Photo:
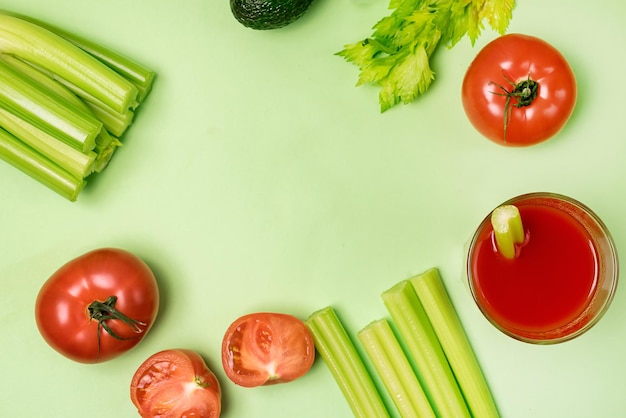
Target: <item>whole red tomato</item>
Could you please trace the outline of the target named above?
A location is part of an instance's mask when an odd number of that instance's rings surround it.
[[[278,313],[264,313],[250,313],[239,318],[230,325],[224,336],[222,346],[222,364],[229,379],[239,386],[252,387],[288,382],[303,376],[312,366],[315,356],[315,348],[312,336],[304,322],[294,316]]]
[[[169,349],[156,353],[143,362],[133,375],[130,386],[130,396],[140,415],[144,418],[178,418],[182,417],[219,418],[221,411],[221,388],[216,377],[199,354],[193,351],[184,349]]]
[[[81,363],[96,363],[109,360],[127,351],[140,342],[152,326],[157,314],[159,303],[159,293],[157,283],[151,270],[140,258],[124,250],[111,248],[104,248],[91,251],[68,262],[58,270],[44,283],[37,297],[35,313],[38,329],[47,343],[64,356]]]
[[[539,38],[520,34],[509,34],[497,38],[488,44],[478,53],[466,72],[462,85],[462,102],[468,118],[475,128],[487,138],[497,143],[508,146],[526,146],[542,142],[552,137],[559,132],[569,119],[575,106],[577,94],[576,80],[572,70],[563,55],[555,48]]]

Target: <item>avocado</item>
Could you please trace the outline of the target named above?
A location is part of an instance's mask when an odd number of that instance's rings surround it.
[[[231,11],[236,19],[242,24],[247,27],[258,30],[265,30],[281,28],[293,22],[298,19],[307,11],[313,0],[230,0]]]

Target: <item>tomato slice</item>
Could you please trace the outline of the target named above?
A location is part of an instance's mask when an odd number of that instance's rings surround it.
[[[221,388],[216,377],[199,354],[193,351],[184,349],[170,349],[156,353],[143,362],[136,371],[131,381],[130,390],[131,399],[142,418],[179,418],[183,417],[216,418],[220,416],[221,410]]]
[[[228,378],[236,384],[245,387],[252,387],[289,382],[294,380],[306,374],[313,364],[315,357],[315,348],[312,336],[303,321],[291,315],[278,313],[270,313],[264,312],[250,314],[240,317],[230,325],[224,336],[222,346],[222,363]]]

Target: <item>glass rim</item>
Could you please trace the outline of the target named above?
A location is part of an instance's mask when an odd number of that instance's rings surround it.
[[[583,334],[595,325],[609,308],[616,291],[619,275],[619,261],[616,246],[608,228],[598,215],[589,207],[576,199],[562,194],[551,192],[532,192],[518,195],[508,199],[493,208],[480,223],[473,234],[467,250],[465,272],[467,283],[473,299],[482,314],[494,327],[503,333],[517,340],[533,344],[545,345],[554,344],[571,340]],[[491,214],[495,208],[507,204],[514,204],[521,201],[544,198],[556,200],[573,206],[586,215],[597,227],[600,233],[600,237],[593,237],[595,250],[600,254],[599,240],[605,241],[606,245],[604,258],[609,261],[612,274],[607,279],[610,284],[609,292],[599,301],[595,300],[601,287],[596,288],[593,298],[589,302],[586,308],[574,319],[565,325],[551,330],[539,332],[533,332],[506,327],[495,321],[482,305],[477,295],[477,291],[474,285],[472,269],[472,256],[482,231],[490,221]],[[600,304],[597,310],[587,322],[578,328],[573,328],[584,320],[594,302]],[[593,235],[587,226],[583,225],[589,234]],[[581,219],[575,220],[582,224]]]

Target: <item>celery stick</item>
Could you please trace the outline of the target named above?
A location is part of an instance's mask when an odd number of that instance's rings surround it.
[[[44,157],[3,129],[0,129],[0,159],[2,159],[54,191],[71,201],[75,201],[85,184],[84,180],[73,176],[48,159]]]
[[[313,313],[305,322],[313,336],[316,348],[321,357],[325,361],[346,399],[356,418],[384,418],[390,416],[371,377],[351,340],[332,307],[327,307]]]
[[[409,280],[403,280],[381,294],[385,305],[391,316],[401,338],[405,343],[409,357],[412,358],[422,378],[422,385],[432,401],[432,407],[439,417],[467,417],[471,416],[434,330]]]
[[[106,130],[102,130],[101,134],[96,140],[96,146],[94,150],[97,155],[95,160],[93,169],[96,173],[100,173],[107,167],[115,152],[122,144],[117,138],[109,134]]]
[[[0,54],[0,59],[2,59],[8,64],[24,75],[31,78],[33,83],[38,83],[38,88],[50,95],[55,95],[62,99],[83,110],[92,114],[104,124],[104,128],[95,139],[96,144],[94,150],[98,155],[98,163],[95,171],[100,172],[108,163],[115,148],[121,144],[117,137],[114,141],[107,130],[108,123],[98,116],[97,112],[92,111],[91,105],[80,99],[62,84],[36,68],[14,57],[6,55]],[[122,115],[118,115],[118,117],[108,116],[106,117],[122,120]],[[126,123],[125,129],[131,123],[122,121],[121,123]],[[134,113],[131,110],[127,113]]]
[[[7,14],[0,14],[0,52],[15,55],[33,64],[46,69],[57,76],[75,85],[81,90],[88,93],[116,111],[121,112],[137,105],[138,90],[135,85],[94,57],[60,36],[41,26]]]
[[[471,412],[474,417],[487,418],[499,416],[497,408],[477,359],[437,269],[433,268],[409,280],[413,286],[431,322],[464,396]]]
[[[95,145],[95,139],[102,128],[102,124],[91,114],[54,95],[49,95],[47,90],[42,90],[41,85],[35,82],[30,78],[9,65],[4,60],[0,60],[0,105],[10,112],[37,126],[51,135],[83,152],[90,151]]]
[[[399,413],[402,418],[413,418],[430,417],[435,418],[435,414],[422,388],[388,322],[383,319],[372,322],[358,333],[358,337],[382,380]]]
[[[97,119],[98,118],[104,126],[110,133],[119,138],[123,135],[133,122],[135,114],[135,112],[130,109],[123,113],[114,112],[111,109],[86,100],[84,102]]]
[[[96,159],[96,153],[92,151],[84,153],[60,141],[56,138],[42,131],[35,126],[12,114],[4,109],[0,108],[0,126],[25,143],[64,169],[77,178],[83,178],[88,176],[92,171],[94,163]]]
[[[491,222],[498,251],[504,258],[513,259],[516,255],[516,245],[522,244],[525,239],[525,235],[519,209],[513,205],[503,205],[494,209],[491,215]]]
[[[138,89],[139,93],[137,98],[139,103],[143,101],[152,88],[155,77],[155,72],[141,64],[103,46],[51,24],[31,17],[0,9],[0,13],[11,15],[38,25],[47,29],[62,37],[96,58],[121,75],[135,85]]]

